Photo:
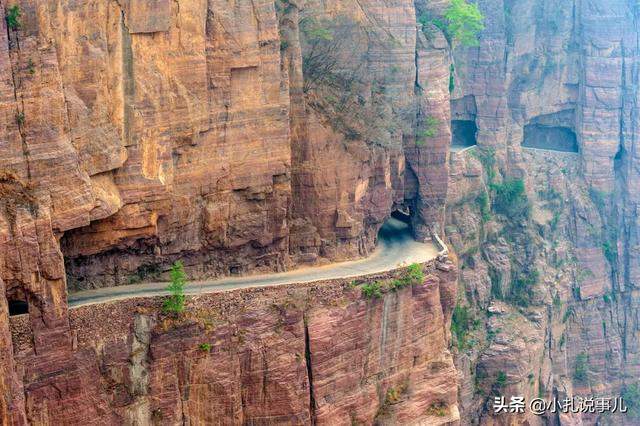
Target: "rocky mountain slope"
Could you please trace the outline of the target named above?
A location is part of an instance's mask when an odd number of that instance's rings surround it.
[[[638,5],[633,1],[478,0],[486,24],[477,46],[452,48],[439,22],[448,0],[249,1],[188,0],[56,1],[14,0],[0,2],[4,16],[19,10],[19,25],[0,21],[0,335],[0,417],[4,423],[121,422],[132,424],[224,421],[228,423],[382,423],[467,424],[636,422],[632,417],[561,415],[546,417],[492,415],[488,402],[493,394],[556,397],[575,394],[632,397],[640,384],[638,285],[640,274],[638,207]],[[283,269],[362,256],[372,250],[381,223],[395,210],[408,212],[417,239],[445,236],[458,262],[458,299],[452,274],[436,268],[425,284],[369,302],[343,283],[314,288],[244,292],[194,301],[194,316],[212,310],[213,326],[194,317],[179,324],[161,324],[155,301],[67,310],[66,292],[162,278],[173,261],[183,260],[191,278]],[[452,133],[455,140],[475,139],[479,146],[462,152],[449,152]],[[9,307],[26,301],[29,314],[9,317]],[[340,335],[358,340],[340,347]],[[535,151],[526,147],[567,151]]]

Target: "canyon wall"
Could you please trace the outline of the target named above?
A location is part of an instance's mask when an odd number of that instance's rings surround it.
[[[260,270],[281,270],[303,263],[332,261],[366,255],[373,248],[379,227],[395,208],[411,209],[416,235],[425,240],[442,225],[446,184],[449,109],[447,87],[449,54],[444,37],[429,43],[417,29],[413,3],[406,0],[387,5],[379,2],[241,2],[230,7],[225,1],[134,1],[122,2],[9,2],[3,9],[19,5],[21,26],[3,29],[4,118],[2,168],[8,180],[23,183],[41,194],[35,203],[51,216],[51,230],[60,242],[71,290],[123,284],[160,274],[176,259],[182,259],[193,278]],[[335,67],[316,76],[307,64],[313,54],[318,29],[348,45],[321,58],[335,62]],[[418,146],[414,135],[426,115],[438,117],[439,126],[431,144]],[[360,78],[333,86],[329,83],[352,71]],[[338,94],[351,93],[350,99],[336,99]],[[410,183],[405,184],[405,170],[410,170]]]
[[[457,335],[456,362],[460,371],[472,371],[462,375],[460,402],[464,423],[503,424],[526,422],[530,424],[638,424],[638,410],[627,416],[570,413],[550,414],[542,418],[529,414],[522,416],[494,415],[489,401],[495,395],[558,398],[580,396],[626,397],[632,405],[638,403],[633,391],[639,385],[638,256],[637,172],[640,159],[637,146],[638,46],[637,6],[635,2],[549,2],[544,0],[523,2],[503,1],[479,1],[487,20],[478,48],[456,50],[456,87],[452,95],[452,120],[473,120],[477,126],[478,148],[452,155],[446,233],[460,259],[461,300],[458,308],[471,318]],[[530,213],[502,207],[500,193],[515,178],[524,178]],[[560,146],[571,153],[552,151]],[[553,145],[544,145],[552,133]]]
[[[418,421],[454,422],[458,420],[456,373],[448,347],[450,314],[456,299],[456,268],[450,261],[445,260],[425,265],[424,281],[399,290],[384,290],[381,298],[367,298],[361,291],[363,284],[375,282],[385,283],[404,274],[402,270],[383,275],[364,277],[356,282],[346,280],[217,293],[189,298],[184,315],[177,317],[161,314],[162,298],[133,299],[71,309],[69,316],[72,347],[56,352],[57,362],[46,364],[31,340],[30,325],[25,315],[12,317],[11,327],[17,370],[22,371],[26,401],[24,412],[11,409],[12,420],[19,425],[25,419],[31,424],[338,424],[408,424]]]
[[[451,46],[436,22],[449,3],[444,0],[285,1],[131,0],[121,1],[1,1],[2,13],[19,4],[21,25],[15,29],[0,21],[0,406],[0,418],[17,423],[54,424],[61,420],[135,423],[227,420],[231,423],[278,423],[341,422],[504,424],[634,424],[634,417],[563,415],[492,415],[491,396],[627,396],[640,377],[638,288],[640,273],[638,113],[638,7],[635,1],[478,0],[486,24],[477,47]],[[191,278],[257,271],[271,271],[368,255],[380,226],[393,210],[407,211],[417,239],[443,235],[460,258],[457,309],[452,273],[435,269],[426,283],[370,302],[344,283],[234,293],[191,300],[194,314],[179,323],[157,315],[157,300],[130,301],[67,311],[66,292],[164,278],[171,262],[183,259]],[[449,154],[451,128],[477,127],[474,149]],[[521,178],[527,197],[510,200],[499,195]],[[27,301],[29,315],[9,318],[9,304]],[[449,356],[449,318],[453,314],[454,332]]]
[[[0,414],[12,413],[14,423],[54,423],[77,412],[110,420],[92,377],[95,368],[77,348],[65,297],[71,291],[166,278],[169,265],[180,258],[192,279],[254,271],[270,271],[367,255],[374,247],[378,229],[395,208],[409,212],[416,236],[425,240],[442,228],[446,190],[449,108],[447,87],[448,47],[441,34],[437,41],[427,41],[418,30],[412,1],[391,2],[302,2],[189,0],[59,1],[0,1],[3,16],[19,11],[18,25],[2,18],[0,25],[0,275],[1,283],[0,332],[6,338],[11,309],[26,305],[30,351],[28,362],[15,360],[8,340],[3,337]],[[314,23],[332,40],[345,33],[353,50],[331,58],[336,65],[329,78],[350,71],[351,61],[357,64],[362,77],[340,91],[354,94],[348,109],[335,110],[332,87],[312,84],[305,62],[313,52],[314,28],[300,28],[302,21]],[[430,144],[417,144],[415,136],[426,112],[439,118],[437,131]],[[54,395],[68,401],[69,407],[35,405]],[[419,350],[446,351],[446,341]],[[38,382],[43,375],[60,377],[50,385]],[[330,25],[333,19],[349,24],[339,28]],[[415,88],[429,81],[428,94]]]

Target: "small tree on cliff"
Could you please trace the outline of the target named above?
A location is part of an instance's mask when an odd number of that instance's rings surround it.
[[[479,34],[484,28],[484,17],[475,3],[467,3],[467,0],[451,0],[449,6],[446,10],[442,18],[432,16],[428,13],[424,13],[418,16],[418,21],[422,26],[423,31],[428,38],[433,37],[433,25],[441,30],[447,39],[452,45],[456,45],[460,44],[467,47],[477,46]],[[450,91],[453,91],[453,81],[450,81]]]
[[[171,282],[167,289],[170,293],[170,294],[163,304],[163,310],[166,312],[175,313],[179,313],[183,312],[184,308],[185,295],[184,294],[184,287],[186,283],[186,276],[183,265],[181,261],[176,261],[171,268],[170,276]]]
[[[15,5],[8,8],[6,15],[6,21],[9,28],[14,30],[19,28],[21,24],[19,18],[21,17],[21,13],[20,9],[18,5]]]
[[[467,3],[467,0],[452,0],[450,5],[444,15],[446,22],[446,31],[454,44],[459,43],[465,46],[477,46],[479,33],[485,28],[483,22],[484,18],[477,5],[472,3]]]

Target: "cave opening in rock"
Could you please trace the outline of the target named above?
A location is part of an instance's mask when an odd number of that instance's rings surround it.
[[[18,298],[15,296],[7,295],[8,308],[9,312],[9,316],[15,316],[20,315],[27,314],[29,310],[28,303],[24,298]]]
[[[524,138],[522,146],[527,148],[531,148],[564,152],[578,152],[579,150],[576,135],[573,130],[567,127],[555,126],[548,126],[536,123],[525,125],[524,132]]]
[[[452,136],[451,150],[460,150],[477,145],[477,141],[476,137],[477,131],[477,126],[474,120],[452,120],[451,124]]]

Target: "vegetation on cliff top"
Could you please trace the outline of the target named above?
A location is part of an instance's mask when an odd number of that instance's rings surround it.
[[[385,289],[396,291],[409,286],[422,284],[424,280],[424,274],[421,264],[414,263],[409,266],[402,277],[385,282],[380,282],[376,281],[369,283],[365,283],[362,287],[361,292],[364,297],[370,299],[377,298],[381,298],[383,294],[382,290]]]
[[[423,14],[418,17],[418,22],[422,24],[424,30],[429,31],[428,26],[433,25],[441,30],[447,39],[453,46],[460,45],[467,47],[479,46],[479,34],[484,28],[484,17],[475,3],[469,3],[465,0],[451,0],[449,7],[446,10],[442,18],[435,18],[431,17],[427,14]]]

